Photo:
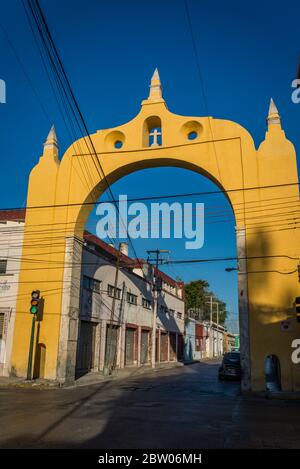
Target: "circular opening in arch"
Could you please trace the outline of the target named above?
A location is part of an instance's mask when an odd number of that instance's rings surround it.
[[[122,148],[123,144],[124,143],[120,140],[116,140],[114,144],[114,146],[117,150],[118,149]]]
[[[195,140],[198,136],[197,132],[195,131],[191,131],[190,133],[189,131],[187,138],[188,136],[188,140]]]
[[[105,138],[105,146],[107,150],[117,150],[123,147],[123,146],[125,142],[125,135],[123,132],[119,131],[112,131],[107,134]]]
[[[195,140],[199,137],[202,132],[203,128],[201,124],[197,121],[191,120],[182,125],[181,129],[181,133],[185,139],[187,139],[191,141]]]

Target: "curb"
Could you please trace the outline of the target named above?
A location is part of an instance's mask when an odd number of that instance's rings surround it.
[[[10,382],[8,378],[6,383],[1,383],[1,377],[0,380],[0,389],[26,389],[47,390],[70,389],[74,389],[80,387],[96,385],[105,382],[125,380],[134,377],[139,377],[143,375],[149,375],[157,373],[161,371],[173,369],[198,363],[202,363],[198,360],[192,360],[190,361],[168,363],[158,366],[153,369],[149,367],[132,368],[132,373],[129,371],[118,370],[116,374],[105,376],[99,372],[91,381],[84,382],[80,382],[80,380],[69,383],[62,384],[58,382],[45,380],[41,382],[37,381],[33,382],[21,379],[19,380],[12,379]]]

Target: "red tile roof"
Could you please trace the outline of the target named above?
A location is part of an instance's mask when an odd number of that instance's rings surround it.
[[[25,221],[25,217],[26,209],[24,208],[25,209],[9,210],[0,210],[0,221]]]
[[[89,242],[99,247],[113,258],[117,258],[117,250],[96,236],[86,230],[84,233],[84,239]],[[0,221],[25,221],[26,208],[21,209],[13,210],[0,210]],[[142,268],[140,267],[148,261],[141,259],[132,259],[121,252],[121,261],[131,268]],[[158,270],[158,275],[163,281],[171,286],[176,287],[183,287],[184,283],[176,281],[163,272]]]
[[[116,249],[112,246],[102,240],[95,235],[87,231],[84,231],[84,240],[85,240],[99,247],[108,254],[113,257],[116,258],[118,253]],[[135,262],[136,260],[129,257],[122,253],[121,254],[120,260],[124,263],[133,268],[135,267]]]
[[[115,258],[117,257],[117,250],[113,247],[103,241],[96,236],[85,230],[84,235],[85,240],[94,244],[99,247],[111,256]],[[143,264],[145,264],[148,262],[146,260],[141,258],[139,259],[134,259],[127,256],[122,253],[120,258],[122,262],[130,268],[134,269],[135,268],[141,268]],[[183,287],[184,282],[180,282],[176,281],[163,272],[158,269],[157,272],[158,276],[166,283],[171,286],[176,287]],[[156,273],[156,267],[155,270]]]

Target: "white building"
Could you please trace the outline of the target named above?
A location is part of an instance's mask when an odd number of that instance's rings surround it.
[[[12,346],[14,322],[15,320],[16,302],[18,287],[18,281],[23,240],[23,231],[25,211],[22,210],[18,211],[4,211],[0,212],[0,376],[7,376],[9,372],[9,362]]]
[[[218,357],[222,356],[224,352],[224,336],[226,333],[226,328],[221,325],[213,322],[210,324],[209,322],[205,322],[208,333],[206,341],[206,351],[207,357],[211,358]]]
[[[152,267],[143,260],[130,259],[124,249],[120,259],[120,270],[118,274],[115,307],[113,312],[113,301],[116,272],[117,251],[112,247],[90,233],[85,233],[85,247],[83,251],[82,286],[80,312],[79,336],[77,352],[77,374],[84,373],[90,370],[102,370],[108,362],[118,368],[122,368],[126,366],[139,366],[149,364],[151,356],[151,337],[153,326],[153,288]],[[162,290],[159,295],[156,328],[156,362],[174,361],[183,357],[184,312],[183,283],[175,281],[163,273],[158,271],[156,275],[162,279]]]
[[[153,326],[153,268],[143,260],[130,259],[125,251],[121,255],[118,275],[114,313],[112,315],[116,267],[117,251],[112,247],[93,235],[86,232],[84,237],[85,243],[82,254],[80,309],[79,321],[75,321],[77,345],[76,371],[78,375],[91,371],[103,370],[108,363],[117,368],[146,365],[150,362],[151,352],[151,337]],[[14,372],[10,368],[10,358],[12,346],[19,273],[22,250],[25,210],[0,212],[0,355],[0,376]],[[183,357],[184,312],[183,283],[177,282],[162,272],[157,271],[156,276],[162,280],[162,289],[159,294],[156,327],[156,363],[174,361]],[[28,298],[28,315],[30,306],[30,298]]]

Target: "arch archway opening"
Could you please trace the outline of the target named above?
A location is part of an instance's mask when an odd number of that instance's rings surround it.
[[[199,169],[197,173],[192,166],[182,168],[180,164],[165,160],[162,169],[162,160],[155,169],[155,159],[142,162],[139,170],[130,171],[130,165],[126,169],[126,175],[114,174],[114,182],[110,186],[115,199],[126,193],[129,203],[139,203],[141,196],[151,198],[144,202],[148,209],[152,202],[187,203],[205,203],[205,228],[206,232],[204,248],[186,251],[184,245],[186,240],[155,238],[142,238],[133,239],[134,252],[128,239],[113,239],[112,233],[105,240],[109,245],[112,240],[117,248],[119,242],[127,241],[129,245],[129,257],[147,258],[146,250],[158,248],[171,250],[171,260],[191,260],[195,258],[222,258],[236,256],[235,220],[231,204],[223,190],[214,178],[203,171],[201,175]],[[212,289],[227,304],[229,316],[226,325],[233,332],[238,333],[238,279],[237,270],[229,273],[224,269],[228,266],[228,260],[217,262],[176,264],[172,262],[161,267],[167,275],[175,279],[180,278],[184,281],[188,282],[200,279],[207,279]],[[197,193],[200,192],[215,192],[215,195],[197,196],[186,198],[156,199],[151,197],[157,195],[170,195],[178,193]],[[86,225],[88,231],[97,233],[95,229],[98,220],[95,208],[90,215]],[[100,202],[108,202],[110,198],[105,190],[100,197]],[[222,347],[214,346],[214,353],[219,355],[223,353]],[[217,323],[217,312],[215,303],[213,309],[213,321]],[[219,319],[221,325],[221,308]],[[209,321],[209,314],[205,319]]]
[[[279,357],[273,354],[270,354],[265,357],[264,365],[265,379],[266,390],[272,392],[281,391],[281,367]]]

